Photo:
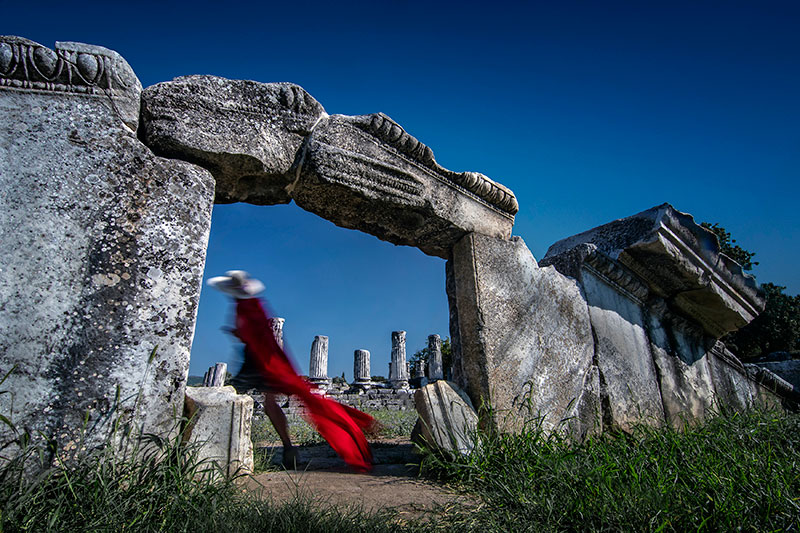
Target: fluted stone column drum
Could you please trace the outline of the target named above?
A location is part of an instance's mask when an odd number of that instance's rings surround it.
[[[408,380],[408,368],[406,358],[406,331],[396,331],[392,333],[392,346],[390,372],[389,380],[392,388],[399,389],[406,389],[409,387]]]
[[[327,375],[328,355],[328,336],[317,335],[312,343],[310,360],[309,375],[310,381],[322,389],[327,389],[330,384],[330,380]]]
[[[367,350],[360,349],[354,351],[354,381],[353,386],[356,388],[365,390],[370,388],[372,384],[371,378],[370,359],[370,352]]]
[[[277,342],[282,349],[284,345],[283,336],[283,327],[286,319],[279,317],[276,317],[268,319],[268,323]]]
[[[442,356],[442,342],[440,336],[436,334],[428,336],[428,378],[432,381],[444,378]]]

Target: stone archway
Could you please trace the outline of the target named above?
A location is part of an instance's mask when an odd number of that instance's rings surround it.
[[[144,89],[125,60],[110,49],[77,43],[57,43],[54,50],[16,36],[0,40],[0,105],[7,117],[0,128],[0,239],[6,252],[0,255],[0,370],[15,369],[5,384],[14,394],[0,395],[0,412],[65,453],[94,443],[80,440],[84,429],[93,429],[95,440],[106,438],[112,417],[121,417],[145,431],[169,434],[181,409],[213,203],[246,202],[265,205],[291,202],[345,228],[355,229],[446,259],[450,328],[459,371],[457,379],[477,405],[484,401],[494,408],[492,422],[505,429],[518,429],[522,407],[550,428],[569,418],[570,430],[582,434],[610,424],[621,427],[642,417],[634,409],[646,398],[657,420],[693,410],[684,403],[686,389],[695,391],[698,405],[719,395],[741,395],[742,405],[764,393],[742,366],[713,343],[721,334],[749,322],[765,305],[754,281],[718,250],[712,235],[668,204],[556,243],[544,260],[553,266],[541,268],[520,238],[510,236],[518,203],[510,190],[475,172],[452,173],[437,164],[431,151],[385,115],[331,116],[304,89],[288,83],[268,84],[192,75]],[[630,392],[630,376],[638,377],[642,387]],[[3,425],[2,440],[13,435]]]
[[[448,259],[455,242],[468,233],[475,232],[506,239],[510,237],[517,203],[512,191],[476,172],[452,173],[436,163],[432,151],[384,114],[355,116],[331,115],[301,87],[286,83],[262,83],[205,76],[189,76],[152,86],[143,91],[142,126],[144,142],[158,154],[195,163],[209,169],[216,179],[215,203],[244,202],[262,205],[296,202],[298,206],[343,227],[360,230],[392,243],[418,247],[427,254]]]
[[[448,259],[448,298],[450,309],[450,333],[457,359],[460,359],[459,316],[453,264],[456,244],[469,235],[480,235],[505,242],[509,240],[518,203],[510,190],[479,173],[449,171],[436,163],[432,151],[383,113],[358,116],[328,115],[320,104],[300,86],[287,83],[263,83],[206,76],[187,76],[144,89],[140,130],[143,141],[159,155],[195,163],[209,170],[216,180],[215,203],[245,202],[264,206],[291,202],[341,227],[360,230],[392,243],[417,247],[426,254]],[[479,376],[487,371],[483,364],[456,365],[456,380],[469,391],[476,403],[489,397],[488,380]],[[473,313],[480,313],[475,305],[465,305]],[[518,393],[507,391],[508,401]]]

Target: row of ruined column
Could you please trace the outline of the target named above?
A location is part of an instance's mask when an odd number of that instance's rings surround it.
[[[394,331],[391,336],[392,343],[391,358],[389,365],[389,383],[393,389],[405,389],[409,388],[410,375],[408,362],[406,358],[406,331]],[[327,376],[328,356],[328,337],[323,335],[316,335],[311,347],[309,371],[309,380],[320,388],[324,389],[330,386],[332,380]],[[420,364],[416,369],[414,377],[425,377],[432,381],[444,378],[442,358],[442,343],[441,338],[437,333],[428,337],[428,361],[427,376]],[[358,348],[354,353],[354,379],[353,388],[368,389],[374,385],[371,378],[370,351]],[[269,321],[279,345],[283,346],[283,318],[274,318]]]

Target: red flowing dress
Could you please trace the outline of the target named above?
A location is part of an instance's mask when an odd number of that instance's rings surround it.
[[[258,298],[237,300],[236,315],[236,333],[244,344],[267,387],[272,391],[297,396],[306,408],[307,417],[321,435],[347,464],[359,471],[369,471],[372,466],[372,453],[363,432],[374,427],[376,422],[372,417],[358,410],[341,404],[318,393],[314,393],[311,385],[299,376],[283,349],[278,344],[268,324],[267,314]]]

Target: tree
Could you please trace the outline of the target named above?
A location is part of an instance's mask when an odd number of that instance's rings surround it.
[[[720,248],[720,251],[741,265],[744,270],[748,271],[759,264],[758,262],[753,262],[752,259],[756,254],[748,251],[735,244],[737,241],[731,238],[731,234],[717,223],[710,224],[702,221],[701,226],[712,231],[717,236]]]
[[[770,283],[765,283],[760,286],[765,291],[766,301],[765,310],[748,325],[723,337],[722,341],[740,358],[747,359],[779,351],[793,352],[800,349],[800,296],[790,296],[783,293],[786,288]],[[715,233],[719,241],[720,251],[740,264],[744,270],[750,270],[759,263],[751,260],[756,254],[741,248],[725,229],[717,223],[704,222],[700,225]]]
[[[449,337],[442,340],[442,345],[441,349],[442,355],[442,365],[446,373],[448,368],[451,368],[453,356],[452,355],[452,346]],[[429,349],[426,345],[423,349],[419,350],[412,355],[410,361],[412,367],[416,361],[421,361],[423,365],[427,368],[427,365],[429,357]]]
[[[722,339],[739,358],[746,359],[779,351],[794,352],[800,350],[800,295],[790,296],[783,293],[786,288],[770,283],[765,283],[761,286],[766,295],[766,306],[764,311],[749,324],[738,330],[729,334]]]

